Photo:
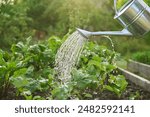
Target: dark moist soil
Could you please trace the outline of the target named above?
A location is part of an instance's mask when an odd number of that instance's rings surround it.
[[[107,91],[105,91],[101,94],[97,95],[97,94],[93,96],[95,100],[150,100],[150,93],[146,91],[145,91],[140,87],[129,81],[128,80],[128,85],[126,90],[125,90],[121,96],[122,97],[117,97],[117,95],[111,92]],[[4,97],[0,99],[3,100],[22,100],[25,98],[21,97],[16,98],[14,92],[13,93],[14,89],[12,89],[8,94],[8,96],[5,96],[5,99]],[[89,99],[92,100],[94,99]]]
[[[104,91],[100,97],[96,99],[103,100],[150,100],[150,92],[148,92],[144,90],[140,87],[129,81],[128,80],[128,85],[126,91],[124,91],[122,95],[120,96],[122,97],[117,97],[116,95],[111,92],[107,91]]]

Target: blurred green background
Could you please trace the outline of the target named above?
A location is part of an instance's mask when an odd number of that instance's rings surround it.
[[[123,28],[117,21],[113,19],[115,14],[113,4],[113,0],[0,0],[0,48],[3,49],[8,50],[12,44],[17,42],[21,40],[26,40],[27,37],[32,36],[35,41],[48,39],[49,36],[56,35],[62,37],[70,30],[74,32],[77,27],[92,31],[109,31],[122,30]],[[115,45],[115,51],[120,53],[128,59],[133,53],[146,51],[150,51],[150,33],[149,33],[142,37],[136,37],[114,36],[111,37]],[[110,43],[104,39],[96,36],[95,40],[100,44],[106,45],[109,48],[111,48]],[[127,0],[118,0],[117,5],[119,9]],[[150,0],[145,0],[147,4],[150,4]]]

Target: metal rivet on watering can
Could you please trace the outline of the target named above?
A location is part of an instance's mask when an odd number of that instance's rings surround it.
[[[116,14],[114,18],[115,19],[117,19],[124,28],[122,31],[109,31],[91,32],[80,29],[77,29],[81,34],[88,38],[91,36],[100,35],[117,35],[132,36],[130,35],[140,36],[145,34],[150,31],[150,7],[142,0],[129,0],[126,4],[121,7],[121,9],[117,10],[116,6],[117,0],[114,0],[114,5]]]

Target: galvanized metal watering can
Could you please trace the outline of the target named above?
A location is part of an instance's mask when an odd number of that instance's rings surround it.
[[[124,28],[122,31],[106,31],[94,32],[90,32],[85,30],[79,29],[77,29],[80,34],[87,38],[89,38],[91,36],[108,35],[115,35],[130,36],[134,35],[136,36],[140,36],[145,34],[150,31],[150,7],[142,0],[130,0],[125,4],[120,8],[122,9],[117,10],[116,5],[117,4],[117,0],[114,0],[114,6],[116,14],[115,13],[114,19],[117,19]]]

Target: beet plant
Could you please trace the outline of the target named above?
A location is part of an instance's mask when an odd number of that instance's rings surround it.
[[[84,48],[80,59],[76,65],[73,69],[71,73],[72,79],[66,84],[62,84],[60,80],[57,77],[57,73],[54,68],[55,68],[55,56],[58,49],[62,43],[65,39],[61,39],[55,36],[51,36],[47,41],[41,42],[33,43],[29,37],[25,43],[21,42],[12,45],[11,50],[8,52],[0,49],[0,98],[3,99],[34,99],[32,100],[39,99],[97,99],[98,96],[103,94],[104,91],[108,91],[113,93],[120,97],[123,92],[126,88],[127,84],[125,78],[117,73],[117,67],[115,63],[116,52],[109,50],[105,47],[97,44],[93,42],[87,42]]]

